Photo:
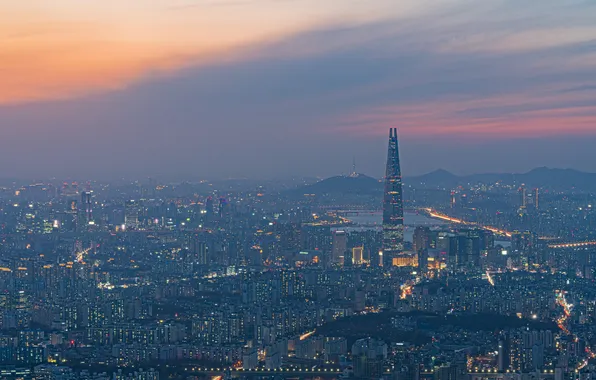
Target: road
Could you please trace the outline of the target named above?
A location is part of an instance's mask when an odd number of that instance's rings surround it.
[[[558,326],[566,335],[571,335],[576,343],[579,341],[579,337],[575,334],[571,332],[568,326],[568,321],[572,314],[573,305],[568,303],[566,299],[564,291],[557,291],[555,296],[557,304],[562,307],[563,311],[562,315],[556,320]],[[588,363],[590,359],[596,358],[596,354],[593,352],[589,346],[586,346],[586,357],[578,363],[577,370],[583,369]]]
[[[491,226],[481,225],[477,223],[467,221],[444,214],[430,208],[422,208],[421,210],[427,213],[430,217],[438,219],[447,221],[452,223],[468,225],[485,229],[499,235],[502,235],[507,237],[511,237],[512,233],[508,231],[496,228]]]

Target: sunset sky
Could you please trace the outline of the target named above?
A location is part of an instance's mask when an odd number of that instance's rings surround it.
[[[326,176],[348,172],[355,157],[360,172],[382,176],[389,127],[399,128],[404,175],[408,176],[442,168],[458,173],[506,171],[519,172],[542,166],[596,170],[596,1],[526,0],[158,0],[96,1],[86,0],[18,1],[0,0],[0,177],[142,178],[147,176],[181,178]]]

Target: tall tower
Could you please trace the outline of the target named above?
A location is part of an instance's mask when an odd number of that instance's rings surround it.
[[[398,145],[397,128],[391,128],[390,130],[384,192],[383,207],[383,266],[387,268],[393,264],[393,259],[403,253],[404,245],[403,201],[402,196],[402,181]]]

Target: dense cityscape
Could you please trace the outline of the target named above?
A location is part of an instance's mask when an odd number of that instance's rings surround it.
[[[552,180],[561,173],[544,167],[522,176],[491,175],[463,178],[441,171],[402,180],[397,129],[390,128],[385,177],[378,180],[356,172],[318,181],[307,179],[287,181],[226,180],[168,183],[150,179],[129,182],[63,181],[56,179],[36,183],[6,182],[0,191],[0,377],[10,379],[284,379],[531,380],[591,379],[596,370],[596,288],[594,284],[596,245],[596,198],[590,188]]]

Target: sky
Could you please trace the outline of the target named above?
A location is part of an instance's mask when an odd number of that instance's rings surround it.
[[[522,172],[541,166],[596,171],[596,2],[589,0],[441,0],[140,0],[114,1],[70,0],[0,1],[0,177],[105,179],[116,178],[286,178],[294,176],[327,176],[349,173],[354,159],[360,172],[379,177],[383,174],[389,127],[399,128],[403,175],[415,175],[441,168],[460,174],[484,172]]]

